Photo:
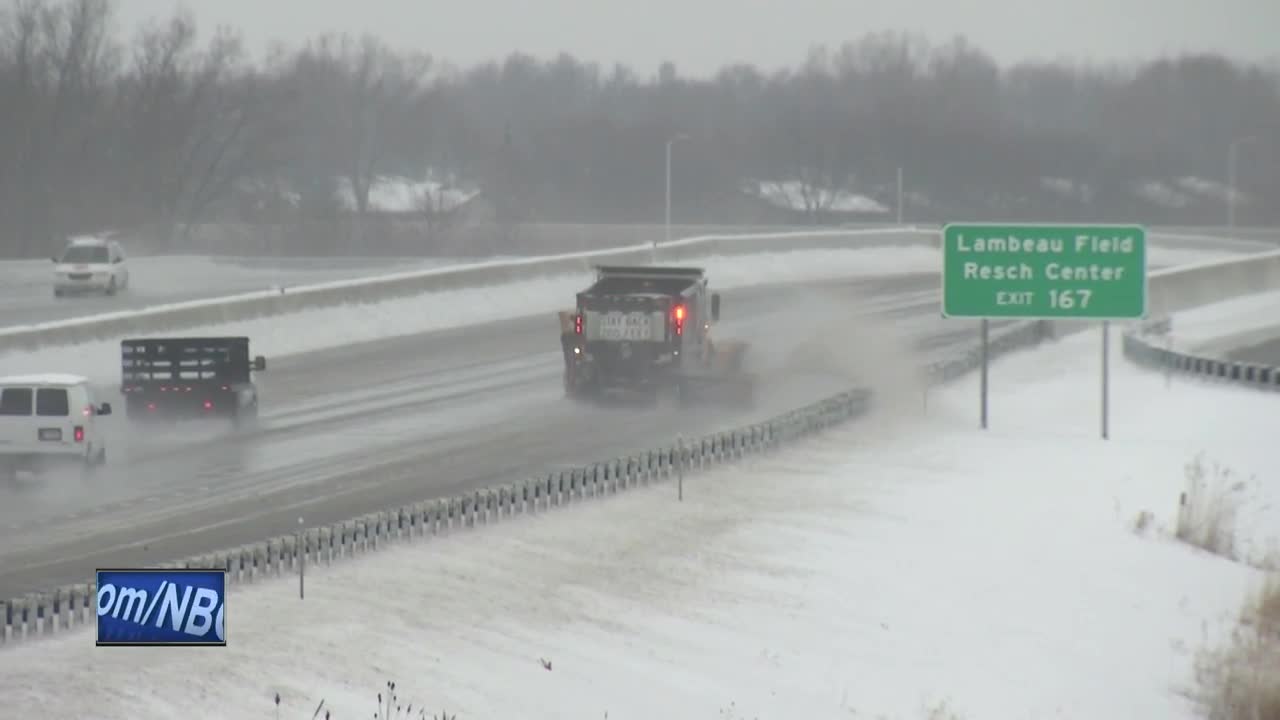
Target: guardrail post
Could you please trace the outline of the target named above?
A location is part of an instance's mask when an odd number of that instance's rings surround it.
[[[684,458],[685,454],[684,445],[684,440],[682,435],[677,435],[677,450],[675,460],[678,489],[678,502],[683,502],[684,467],[685,463]]]
[[[84,584],[77,584],[69,587],[68,592],[68,602],[66,620],[66,627],[72,628],[83,624],[84,618],[83,611],[86,605],[87,593],[87,586]],[[2,614],[0,614],[0,619],[2,619]]]

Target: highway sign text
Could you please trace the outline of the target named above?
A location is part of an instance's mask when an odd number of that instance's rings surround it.
[[[1052,225],[958,224],[947,224],[943,230],[943,315],[948,317],[1021,318],[1135,319],[1145,316],[1147,295],[1145,228],[1131,225]]]

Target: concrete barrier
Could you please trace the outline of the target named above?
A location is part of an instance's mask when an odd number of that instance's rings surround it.
[[[503,487],[467,491],[451,498],[432,498],[289,535],[161,564],[160,567],[226,567],[230,587],[298,571],[299,559],[305,554],[309,570],[399,543],[425,542],[460,529],[472,529],[583,502],[603,500],[608,496],[672,480],[678,474],[688,475],[775,451],[862,416],[870,407],[873,391],[865,388],[847,391],[758,423],[708,434],[621,457],[554,471]],[[91,580],[0,602],[0,647],[12,648],[60,630],[96,625],[96,586]],[[992,337],[990,349],[992,358],[1037,344],[1046,338],[1044,322],[1025,322],[1004,328]],[[930,376],[936,384],[946,383],[980,366],[980,355],[976,349],[928,367]]]
[[[1175,372],[1208,380],[1242,386],[1258,390],[1275,391],[1280,390],[1280,367],[1254,363],[1245,363],[1176,349],[1161,342],[1155,338],[1166,337],[1172,327],[1166,318],[1164,322],[1132,329],[1123,335],[1123,355],[1131,362],[1170,373]]]
[[[1229,300],[1246,295],[1280,289],[1280,250],[1153,271],[1148,274],[1148,318],[1162,318],[1190,308]],[[1050,335],[1060,337],[1095,327],[1098,321],[1072,320],[1056,320],[1051,323]]]
[[[288,288],[278,292],[261,291],[220,298],[183,302],[132,311],[117,312],[0,330],[0,347],[7,351],[29,350],[44,346],[74,344],[138,333],[158,333],[193,327],[231,322],[354,303],[372,303],[437,291],[504,283],[544,276],[588,272],[594,263],[649,263],[655,254],[653,246],[632,247],[540,257],[498,260]],[[892,246],[936,246],[937,234],[911,227],[883,229],[864,229],[744,235],[715,235],[686,238],[661,245],[656,251],[659,262],[678,262],[693,257],[798,249],[841,249]]]
[[[354,303],[372,303],[436,291],[503,283],[542,276],[588,272],[591,265],[604,262],[626,263],[637,262],[678,262],[694,257],[801,249],[840,249],[882,247],[939,246],[940,236],[936,227],[927,226],[873,227],[694,236],[656,245],[649,244],[553,255],[491,261],[235,295],[32,325],[0,329],[0,351],[23,351],[51,345],[68,345],[141,333],[161,333]],[[1165,312],[1202,303],[1219,287],[1240,293],[1253,291],[1238,288],[1273,287],[1280,251],[1151,273],[1150,286],[1152,312]],[[1054,336],[1070,334],[1091,324],[1077,321],[1058,321],[1052,327]],[[1152,234],[1153,238],[1176,241],[1229,240],[1215,237]]]

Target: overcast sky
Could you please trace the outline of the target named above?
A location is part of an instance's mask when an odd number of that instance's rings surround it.
[[[813,44],[835,45],[869,31],[908,30],[938,41],[961,33],[1005,63],[1026,59],[1126,60],[1186,51],[1217,51],[1248,61],[1280,58],[1280,0],[156,0],[154,0],[117,0],[119,29],[129,32],[146,19],[168,15],[181,5],[192,11],[203,27],[226,23],[240,29],[256,54],[276,40],[292,44],[326,31],[372,32],[395,46],[419,49],[462,66],[497,58],[518,50],[546,58],[562,51],[607,65],[620,60],[647,76],[664,60],[674,61],[681,75],[705,75],[732,61],[748,61],[770,69],[799,63]]]

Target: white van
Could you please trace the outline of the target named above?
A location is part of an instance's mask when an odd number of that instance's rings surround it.
[[[73,237],[60,256],[52,258],[55,265],[53,277],[55,298],[69,294],[98,293],[113,295],[129,286],[129,273],[123,249],[117,241],[94,237]]]
[[[39,375],[0,377],[0,477],[12,477],[18,470],[39,471],[49,464],[74,462],[89,470],[105,462],[107,445],[97,418],[111,414],[110,403],[96,404],[87,379],[81,376],[62,374],[43,374]]]

